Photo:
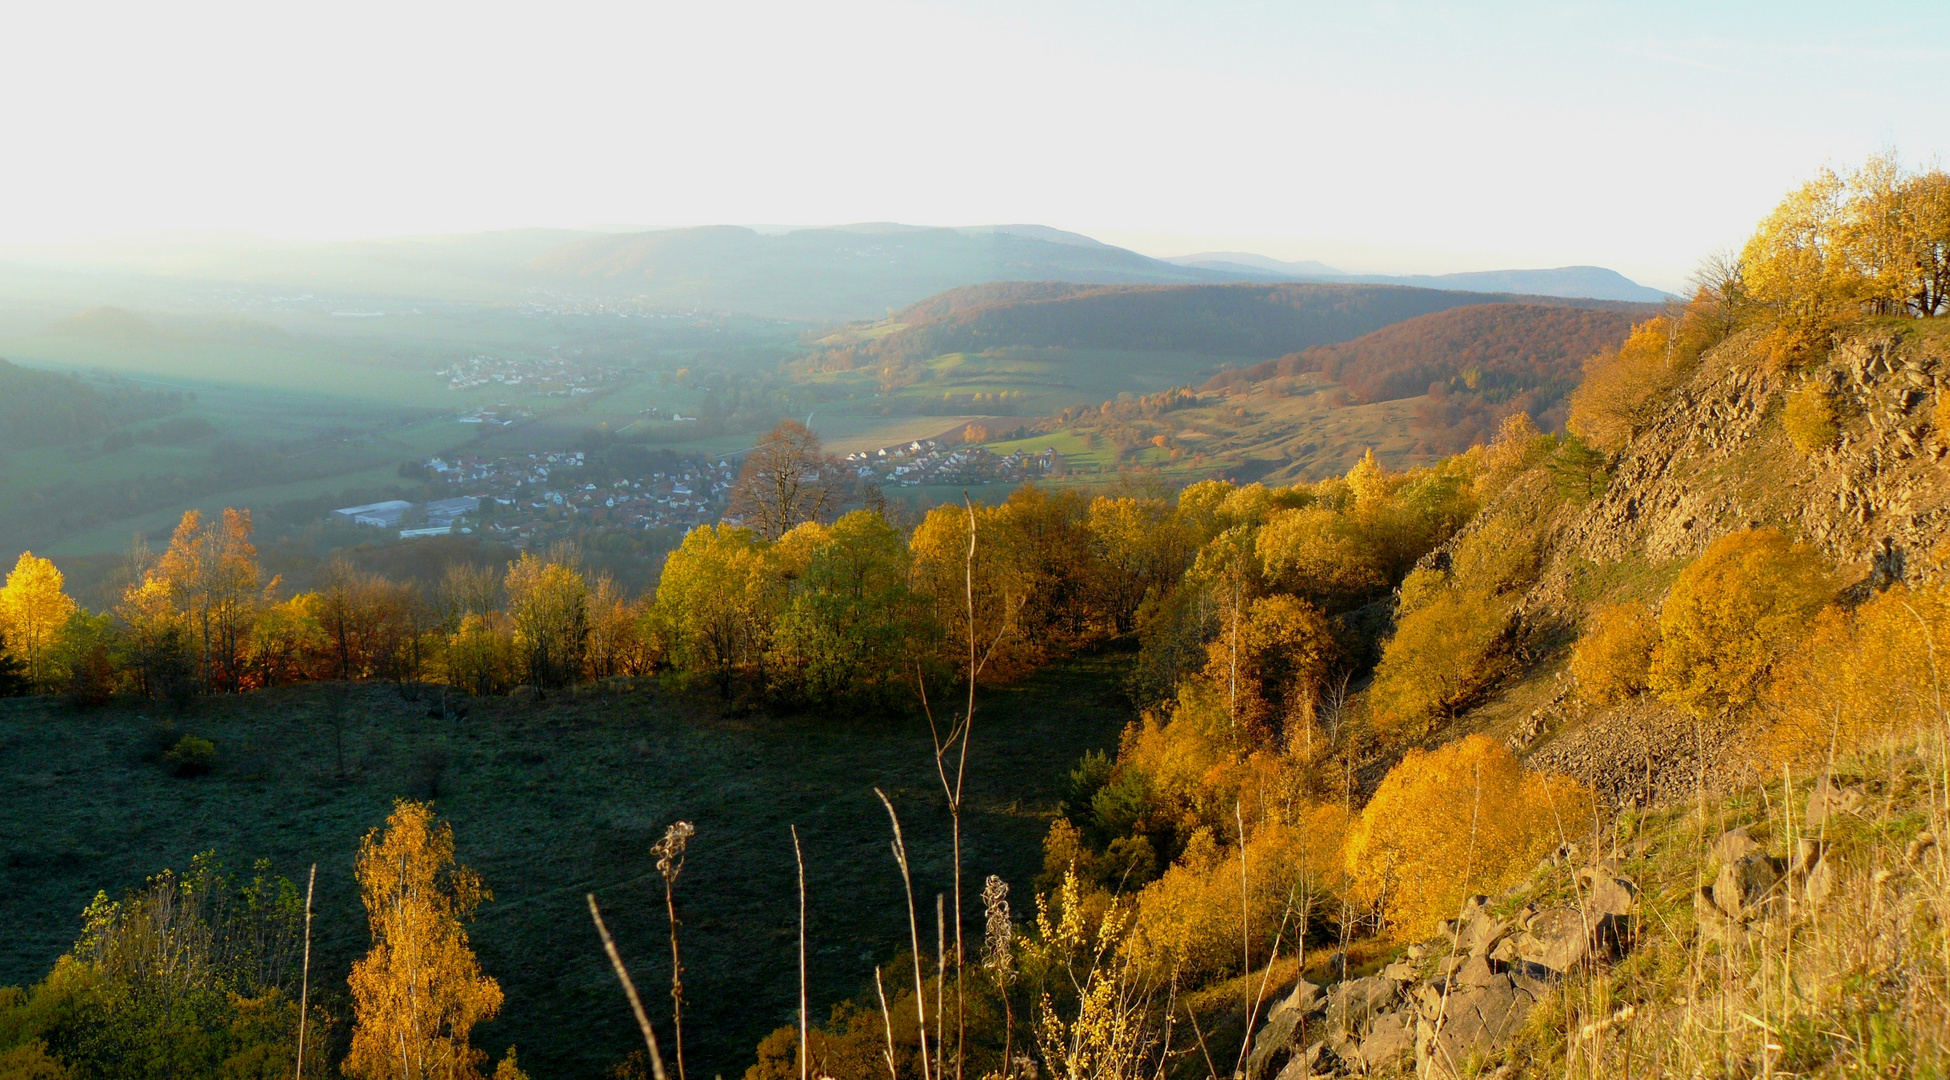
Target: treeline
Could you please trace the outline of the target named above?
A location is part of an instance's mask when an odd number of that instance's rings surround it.
[[[1329,284],[1140,286],[1136,285],[1080,287],[1041,283],[1017,286],[981,286],[952,292],[911,307],[900,316],[908,325],[876,339],[839,342],[816,350],[802,363],[811,371],[873,369],[886,389],[915,382],[925,360],[947,353],[1015,347],[1183,352],[1211,356],[1273,356],[1320,344],[1348,340],[1400,321],[1443,309],[1492,301],[1494,296],[1382,286]]]

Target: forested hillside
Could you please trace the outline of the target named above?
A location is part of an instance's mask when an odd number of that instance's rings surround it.
[[[1620,346],[1632,325],[1657,309],[1630,306],[1596,307],[1498,303],[1470,306],[1411,318],[1351,341],[1313,347],[1250,367],[1224,372],[1208,381],[1202,389],[1248,391],[1259,382],[1315,371],[1343,387],[1353,401],[1364,403],[1428,395],[1431,401],[1417,414],[1416,425],[1450,453],[1491,438],[1502,415],[1515,408],[1526,412],[1545,430],[1562,429],[1567,394],[1580,383],[1585,359]]]
[[[180,409],[180,398],[119,383],[105,387],[71,376],[33,370],[0,359],[0,450],[64,443],[98,437],[129,424]]]

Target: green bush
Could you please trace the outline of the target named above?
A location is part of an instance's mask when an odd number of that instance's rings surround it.
[[[163,759],[178,777],[187,777],[205,774],[213,770],[217,756],[217,749],[213,741],[186,735],[171,749],[163,755]]]

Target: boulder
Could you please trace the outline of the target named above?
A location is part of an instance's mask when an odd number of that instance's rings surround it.
[[[1491,984],[1451,995],[1440,1029],[1426,1042],[1425,1058],[1419,1062],[1424,1076],[1449,1080],[1466,1076],[1483,1057],[1509,1041],[1521,1027],[1536,998],[1507,976],[1498,976]]]
[[[1583,907],[1594,916],[1611,916],[1624,917],[1631,912],[1636,896],[1636,890],[1633,884],[1605,869],[1590,867],[1579,872],[1579,879],[1583,889]]]
[[[1812,832],[1819,829],[1839,815],[1857,813],[1866,799],[1860,786],[1842,786],[1835,784],[1831,777],[1823,776],[1814,786],[1808,795],[1804,817],[1805,827]]]
[[[1515,941],[1518,960],[1561,974],[1570,970],[1590,955],[1593,939],[1604,919],[1589,919],[1573,907],[1554,907],[1541,912],[1530,921],[1526,929]]]
[[[1398,983],[1407,983],[1416,981],[1418,977],[1417,969],[1412,965],[1402,962],[1394,962],[1384,967],[1380,973],[1382,977]]]
[[[1499,941],[1508,934],[1510,927],[1508,923],[1497,919],[1484,910],[1480,910],[1466,917],[1458,936],[1456,944],[1458,949],[1477,956],[1488,955]]]
[[[1472,955],[1456,973],[1454,981],[1464,987],[1478,988],[1490,985],[1494,982],[1498,972],[1488,957]]]
[[[1360,1043],[1358,1056],[1370,1071],[1380,1070],[1411,1054],[1416,1044],[1414,1017],[1405,1010],[1381,1014],[1376,1017],[1367,1035]]]
[[[1327,1017],[1330,1027],[1342,1031],[1353,1031],[1393,1004],[1399,996],[1399,985],[1394,981],[1376,976],[1369,976],[1336,984],[1328,993]]]
[[[1276,1010],[1254,1038],[1245,1066],[1244,1080],[1268,1080],[1282,1072],[1300,1048],[1304,1015],[1299,1010],[1289,1009]],[[1316,1033],[1313,1039],[1318,1040],[1320,1034]]]
[[[1303,976],[1298,978],[1292,991],[1273,1006],[1270,1015],[1276,1015],[1283,1011],[1291,1009],[1307,1014],[1318,1011],[1324,1002],[1325,994],[1322,987],[1309,981]]]
[[[1754,850],[1724,863],[1712,887],[1712,899],[1715,905],[1728,916],[1738,919],[1746,919],[1760,913],[1760,908],[1775,896],[1775,888],[1785,874],[1786,862]]]
[[[1710,849],[1711,856],[1717,861],[1723,864],[1730,863],[1752,853],[1760,851],[1760,844],[1749,836],[1750,826],[1741,826],[1725,832],[1715,840]]]

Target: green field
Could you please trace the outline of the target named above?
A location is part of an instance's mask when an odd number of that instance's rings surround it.
[[[948,885],[947,820],[920,719],[726,715],[713,700],[656,688],[535,703],[482,698],[463,722],[427,720],[427,701],[409,701],[389,685],[352,686],[343,742],[349,777],[340,781],[326,685],[195,701],[186,713],[138,702],[78,713],[40,698],[0,703],[0,833],[0,892],[8,897],[7,931],[0,935],[0,985],[37,980],[77,935],[79,913],[98,889],[113,895],[211,848],[240,870],[261,857],[293,879],[319,864],[315,985],[342,1007],[345,973],[368,939],[350,871],[359,839],[400,796],[425,796],[438,760],[437,808],[454,823],[460,859],[481,871],[496,895],[470,931],[484,967],[508,993],[502,1018],[478,1030],[476,1042],[498,1053],[512,1042],[534,1076],[600,1076],[639,1042],[589,923],[582,896],[594,890],[643,985],[669,978],[661,893],[649,848],[670,821],[688,819],[699,829],[681,884],[691,1075],[739,1077],[759,1037],[790,1021],[796,990],[793,860],[788,825],[798,825],[807,857],[814,1008],[870,988],[874,965],[894,959],[908,933],[884,812],[870,790],[882,786],[902,812],[919,896],[928,898]],[[1113,748],[1128,709],[1117,689],[1127,654],[1111,652],[1064,662],[982,699],[971,759],[966,875],[1001,874],[1025,894],[1040,865],[1040,844],[1068,769],[1087,748]],[[214,739],[221,751],[218,772],[198,779],[174,778],[154,758],[157,747],[185,732]]]

